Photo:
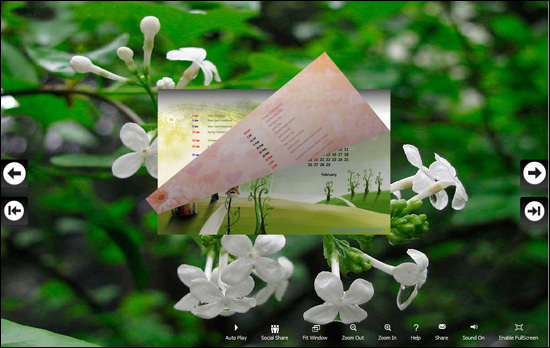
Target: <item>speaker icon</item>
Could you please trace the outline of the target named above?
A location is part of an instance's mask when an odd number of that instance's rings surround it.
[[[478,328],[478,324],[474,324],[469,326],[471,327],[469,328],[477,330]]]

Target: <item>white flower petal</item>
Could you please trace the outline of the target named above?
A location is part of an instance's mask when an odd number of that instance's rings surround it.
[[[419,290],[422,286],[423,286],[427,279],[428,271],[427,269],[425,270],[419,274],[418,280],[416,285]]]
[[[367,318],[367,312],[358,306],[349,304],[344,304],[339,306],[338,310],[340,318],[344,324],[348,324],[360,322]]]
[[[407,144],[403,145],[403,149],[407,158],[407,159],[411,164],[419,169],[422,169],[423,167],[422,159],[418,149],[415,146]]]
[[[464,208],[468,200],[468,196],[461,182],[457,179],[456,180],[456,190],[452,201],[452,205],[453,209],[458,210],[460,210]]]
[[[418,193],[422,192],[430,187],[435,181],[426,174],[427,173],[422,170],[420,170],[414,175],[413,180],[412,190],[417,193]]]
[[[148,148],[147,150],[149,154],[157,154],[158,152],[158,136],[151,144]]]
[[[220,302],[214,302],[214,303],[203,305],[198,306],[193,309],[192,313],[198,317],[205,319],[211,319],[221,314],[224,309],[224,305]]]
[[[343,299],[343,303],[348,304],[360,305],[367,302],[371,299],[374,294],[374,290],[373,286],[370,282],[363,279],[356,279],[351,285],[348,291],[346,291]]]
[[[246,280],[250,276],[253,267],[250,264],[246,258],[240,258],[230,263],[223,271],[221,278],[224,283],[232,285],[240,283]]]
[[[439,210],[443,209],[447,206],[448,202],[448,196],[446,192],[447,191],[442,190],[433,195],[432,195],[428,198],[430,198],[430,202],[432,206]]]
[[[218,72],[217,68],[211,61],[205,60],[202,63],[202,67],[206,68],[213,72],[215,81],[217,82],[221,82],[221,79]]]
[[[199,300],[194,297],[190,292],[189,294],[185,295],[181,300],[176,303],[174,307],[176,310],[185,311],[191,311],[199,304]]]
[[[280,235],[259,235],[256,239],[254,246],[254,250],[261,256],[265,256],[273,254],[278,252],[285,246],[286,240],[284,236]]]
[[[183,264],[179,266],[177,270],[178,276],[183,283],[188,287],[192,286],[191,285],[191,282],[196,279],[206,279],[206,276],[203,270],[197,267]]]
[[[158,154],[154,153],[149,155],[145,158],[145,164],[147,169],[149,173],[153,178],[158,179]]]
[[[416,286],[410,287],[406,287],[402,285],[400,285],[399,291],[398,293],[396,302],[399,309],[402,310],[406,309],[416,296],[417,296],[418,292],[418,287]]]
[[[113,175],[119,178],[127,178],[131,176],[137,172],[139,168],[143,165],[144,161],[144,157],[143,153],[139,152],[134,152],[126,154],[120,157],[113,163],[112,167],[112,171]]]
[[[339,277],[332,273],[324,271],[319,273],[316,278],[314,282],[314,287],[316,292],[318,296],[326,302],[330,303],[334,303],[342,299],[344,295],[343,284]]]
[[[191,61],[195,62],[200,63],[206,58],[207,52],[203,48],[191,47],[184,48],[180,48],[179,50],[172,50],[167,53],[167,60],[178,60]]]
[[[408,248],[407,253],[415,262],[420,268],[422,271],[426,269],[428,269],[427,268],[429,264],[429,260],[425,254],[417,250],[413,249],[409,249]]]
[[[325,303],[325,304],[320,305],[313,307],[306,311],[303,315],[304,320],[312,323],[317,324],[323,325],[331,322],[335,319],[338,314],[338,310],[337,306]]]
[[[432,176],[436,179],[440,181],[447,181],[454,182],[455,178],[452,174],[450,170],[446,165],[439,161],[437,161],[432,163],[429,167],[429,171]]]
[[[228,317],[234,315],[235,313],[235,312],[227,310],[222,311],[219,315],[224,317]]]
[[[121,129],[120,133],[120,137],[123,144],[130,149],[137,152],[143,151],[149,147],[149,139],[144,129],[135,123],[125,123]]]
[[[229,286],[228,286],[226,291],[225,296],[235,298],[241,298],[247,296],[251,293],[254,288],[255,284],[253,278],[249,276],[246,280],[235,285]]]
[[[275,298],[279,301],[281,301],[288,287],[289,283],[289,281],[288,280],[284,280],[276,284],[275,293]]]
[[[256,299],[256,305],[262,305],[267,302],[267,301],[275,291],[276,286],[272,283],[268,283],[264,288],[259,291],[258,292],[255,297]]]
[[[204,84],[206,86],[210,85],[212,81],[213,75],[217,82],[221,82],[221,78],[220,77],[217,69],[215,65],[211,62],[207,60],[204,60],[200,65],[200,67],[204,74],[205,75]]]
[[[223,296],[219,288],[211,282],[205,279],[196,279],[191,282],[190,290],[192,295],[202,302],[209,303],[220,301],[223,297]]]
[[[253,246],[251,241],[248,236],[240,235],[226,235],[222,237],[221,242],[222,246],[229,254],[240,257],[247,257],[253,250]]]
[[[421,271],[422,271],[418,265],[414,263],[407,262],[396,266],[393,272],[393,276],[396,281],[403,285],[408,286],[412,286],[416,284],[419,278]]]
[[[244,313],[251,309],[251,308],[256,306],[256,301],[254,298],[250,298],[246,297],[246,298],[239,299],[231,298],[226,298],[225,300],[225,304],[229,310],[238,313]]]
[[[452,177],[456,177],[456,169],[451,165],[449,161],[435,153],[436,162],[442,163],[444,166],[448,168],[448,170]]]
[[[285,276],[286,272],[284,268],[275,260],[264,257],[260,257],[254,261],[254,265],[255,271],[259,278],[266,282],[271,283],[282,281]]]
[[[287,258],[283,256],[281,257],[279,257],[277,261],[282,265],[285,270],[285,274],[286,272],[284,279],[289,279],[292,275],[294,271],[294,266],[292,262]]]
[[[204,74],[204,86],[209,86],[213,78],[213,74],[211,70],[204,65],[204,62],[200,64],[200,67]]]

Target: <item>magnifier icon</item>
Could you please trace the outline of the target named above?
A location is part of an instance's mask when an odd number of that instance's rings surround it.
[[[391,331],[391,325],[389,324],[385,324],[384,327],[385,330],[390,331]]]
[[[356,325],[355,324],[351,324],[350,326],[350,330],[355,331],[357,331]]]

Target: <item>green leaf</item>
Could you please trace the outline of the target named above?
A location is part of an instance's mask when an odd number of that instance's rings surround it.
[[[358,24],[362,25],[387,18],[395,14],[400,13],[402,9],[409,2],[405,1],[383,1],[379,2],[349,1],[345,5],[341,10],[343,14]]]
[[[27,58],[17,49],[13,46],[5,41],[1,39],[1,68],[2,74],[26,81],[37,85],[39,80],[34,68]]]
[[[143,45],[143,37],[139,29],[140,21],[147,16],[155,16],[160,20],[161,29],[158,35],[168,38],[173,49],[186,46],[193,40],[206,33],[223,29],[232,28],[254,16],[254,12],[245,12],[222,8],[209,11],[205,14],[192,13],[170,6],[140,2],[124,1],[110,1],[107,7],[104,2],[85,2],[82,6],[75,8],[75,18],[82,23],[88,23],[101,17],[101,23],[109,23],[117,25],[122,32],[132,33],[131,38],[132,46]]]
[[[122,46],[126,46],[129,40],[129,36],[126,32],[116,38],[108,44],[100,48],[85,54],[89,58],[96,63],[102,65],[106,65],[111,63],[117,56],[116,51]]]
[[[76,72],[70,67],[70,61],[74,54],[55,50],[49,47],[39,47],[35,48],[27,48],[28,53],[35,63],[50,72],[56,73],[64,77],[72,77],[76,75]],[[95,63],[99,65],[107,65],[113,62],[116,57],[116,52],[118,48],[127,44],[128,40],[128,34],[122,34],[108,44],[96,50],[86,53],[80,54],[89,58]]]
[[[4,92],[13,92],[30,89],[36,89],[39,85],[22,79],[6,75],[7,74],[1,73],[1,85]]]
[[[5,110],[4,115],[25,116],[32,117],[35,121],[39,123],[46,129],[52,124],[64,120],[73,120],[89,127],[93,126],[94,120],[89,111],[91,107],[87,101],[78,99],[73,102],[71,106],[67,105],[67,101],[63,98],[51,95],[43,94],[38,94],[34,95],[27,95],[15,96],[21,107]]]
[[[62,167],[87,168],[110,168],[117,157],[112,155],[106,156],[97,155],[77,154],[64,154],[60,155],[54,156],[49,161],[54,165]]]
[[[224,85],[233,87],[246,86],[277,88],[281,87],[301,71],[301,68],[289,62],[271,56],[267,54],[251,54],[249,57],[249,63],[251,67],[251,71],[244,75],[231,81]]]
[[[25,326],[3,319],[1,321],[1,346],[4,347],[99,347],[96,345],[41,329]]]

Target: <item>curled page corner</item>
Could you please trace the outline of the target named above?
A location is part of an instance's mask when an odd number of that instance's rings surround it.
[[[191,162],[177,173],[148,197],[147,201],[158,214],[208,196],[304,162],[314,157],[320,156],[388,132],[389,130],[359,93],[327,55],[325,52],[314,61]]]

